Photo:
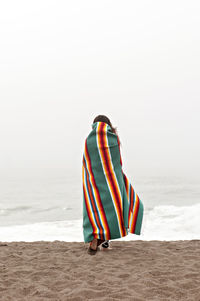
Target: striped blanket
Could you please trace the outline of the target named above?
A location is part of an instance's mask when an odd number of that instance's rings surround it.
[[[101,122],[97,122],[92,124],[92,130],[86,139],[83,157],[82,173],[83,189],[83,227],[84,241],[89,242],[96,238],[106,240],[115,239],[126,236],[129,232],[135,234],[140,235],[143,216],[143,205],[142,203],[122,169],[122,161],[120,153],[120,145],[118,136],[112,132],[111,128],[107,123]]]

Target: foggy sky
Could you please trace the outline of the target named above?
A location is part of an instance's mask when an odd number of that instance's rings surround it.
[[[3,1],[0,9],[0,170],[11,168],[71,168],[80,172],[85,137],[89,134],[93,120],[97,114],[106,114],[117,128],[122,144],[122,158],[126,170],[133,170],[137,172],[157,169],[199,173],[200,165],[199,113],[200,109],[200,1],[48,1]]]

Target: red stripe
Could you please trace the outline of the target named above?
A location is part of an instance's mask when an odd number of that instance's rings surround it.
[[[105,232],[107,236],[107,239],[110,239],[111,235],[110,236],[110,231],[107,220],[103,206],[101,200],[99,191],[97,187],[95,179],[93,173],[91,165],[91,162],[87,146],[87,140],[85,144],[85,149],[86,155],[88,160],[87,161],[89,166],[89,170],[91,173],[91,174],[93,181],[94,188],[97,195],[99,206],[100,215],[102,215],[103,219],[104,220],[103,225],[105,224]],[[92,194],[92,199],[94,203],[94,201],[93,196]],[[102,232],[103,234],[103,229],[101,226]],[[100,238],[103,239],[105,239],[105,237]],[[88,181],[89,183],[89,178]],[[99,221],[99,216],[98,219]],[[89,184],[90,186],[90,183]],[[94,205],[95,207],[95,204]],[[98,214],[97,215],[98,217]]]
[[[130,186],[131,191],[130,204],[131,212],[133,210],[134,196],[134,189],[131,187]]]
[[[130,232],[135,233],[135,228],[138,214],[139,208],[139,198],[138,201],[136,205],[134,217],[135,217],[133,221],[133,226],[131,227],[132,229],[132,231]]]
[[[107,174],[109,178],[111,186],[112,186],[114,194],[115,194],[115,199],[117,202],[117,204],[116,204],[120,213],[120,217],[122,228],[123,233],[124,237],[126,235],[126,231],[124,225],[123,217],[122,215],[122,211],[120,205],[120,199],[119,201],[118,196],[114,180],[112,176],[111,169],[110,171],[109,165],[108,163],[109,159],[106,153],[105,148],[106,143],[104,143],[105,133],[103,131],[104,123],[101,123],[100,126],[100,141],[102,148],[103,156],[105,160],[106,166],[106,168],[108,172],[108,174]]]
[[[130,194],[129,207],[129,223],[130,221],[131,213],[133,209],[133,203],[134,195],[134,191],[132,187],[131,186],[130,184],[131,196]]]
[[[128,191],[128,185],[129,187],[128,183],[129,185],[127,177],[126,177],[124,173],[123,176],[125,184],[126,194],[127,192],[127,198],[129,198]]]
[[[93,236],[96,238],[98,238],[94,236],[97,236],[94,234],[95,232],[95,227],[91,218],[91,217],[88,207],[87,201],[86,194],[84,186],[83,185],[83,190],[85,202],[87,213],[89,219],[93,229]]]
[[[101,225],[97,211],[96,205],[93,197],[91,186],[89,179],[88,171],[86,170],[86,176],[88,189],[89,195],[91,202],[93,210],[95,217],[95,219],[99,229],[100,238],[103,239],[104,239],[103,234],[103,229]],[[84,161],[84,167],[86,168],[85,163]]]
[[[120,158],[120,163],[122,167],[122,159],[121,155],[120,144],[119,137],[117,135],[118,147],[119,145]]]

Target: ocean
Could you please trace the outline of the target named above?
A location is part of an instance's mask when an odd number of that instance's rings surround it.
[[[83,241],[82,220],[82,189],[81,174],[76,174],[65,169],[55,170],[17,172],[8,172],[0,174],[0,241],[36,241],[40,240],[49,241],[59,240],[66,241]],[[128,177],[144,205],[144,217],[142,231],[140,236],[130,234],[120,240],[179,240],[200,239],[200,183],[197,178],[188,176],[146,175],[132,177],[127,173]]]

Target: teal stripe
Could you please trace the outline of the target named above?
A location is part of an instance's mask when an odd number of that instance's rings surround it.
[[[123,184],[123,214],[124,224],[127,231],[128,229],[128,219],[129,207],[127,195],[125,184],[124,182]]]
[[[129,206],[131,203],[131,197],[132,189],[133,189],[130,183],[129,185]]]

